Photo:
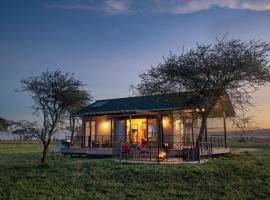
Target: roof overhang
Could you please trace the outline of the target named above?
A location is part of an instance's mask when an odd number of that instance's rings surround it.
[[[236,114],[232,104],[227,94],[225,95],[220,97],[213,108],[210,112],[208,117],[211,118],[217,118],[226,116],[227,117],[235,117]]]

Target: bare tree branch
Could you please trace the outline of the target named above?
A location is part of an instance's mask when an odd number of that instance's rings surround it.
[[[43,72],[39,75],[34,77],[30,77],[21,81],[22,87],[20,91],[29,93],[34,102],[34,112],[40,116],[41,123],[35,122],[30,122],[24,121],[13,123],[12,127],[13,133],[18,134],[30,134],[34,137],[38,138],[43,144],[43,152],[41,162],[44,163],[46,158],[48,148],[50,144],[52,136],[58,131],[65,128],[64,127],[67,112],[70,112],[70,108],[74,108],[78,103],[70,99],[76,99],[75,94],[76,96],[83,85],[80,81],[74,79],[73,74],[69,73],[63,73],[59,70],[51,71],[47,71]],[[88,97],[87,92],[83,93]]]
[[[139,84],[132,86],[132,90],[138,95],[166,94],[170,93],[177,94],[186,91],[191,91],[197,95],[204,103],[206,110],[206,117],[213,108],[219,97],[227,93],[236,112],[241,114],[237,116],[243,119],[241,113],[248,111],[249,107],[253,105],[251,95],[261,87],[270,82],[270,69],[269,60],[270,44],[266,42],[253,40],[248,42],[244,42],[236,39],[228,39],[225,35],[221,40],[217,39],[215,44],[197,44],[196,48],[185,51],[178,55],[171,53],[168,58],[164,59],[164,62],[155,67],[152,67],[144,73],[139,75],[140,80]],[[199,137],[203,132],[204,127],[202,123]],[[194,105],[198,107],[201,105]]]

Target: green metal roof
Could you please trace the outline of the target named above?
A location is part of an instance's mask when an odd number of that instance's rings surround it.
[[[194,105],[199,105],[203,106],[203,103],[198,104],[199,100],[192,92],[183,92],[183,93],[175,95],[170,94],[160,95],[141,96],[113,99],[99,100],[81,109],[77,114],[80,115],[92,115],[105,114],[124,113],[135,112],[139,110],[142,111],[154,111],[170,109],[182,109],[194,107]]]

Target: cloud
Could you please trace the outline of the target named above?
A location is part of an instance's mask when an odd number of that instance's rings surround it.
[[[87,11],[93,11],[100,12],[107,15],[117,15],[130,14],[134,13],[134,12],[129,5],[131,1],[127,0],[64,0],[66,1],[62,0],[55,1],[51,0],[49,1],[47,0],[47,1],[43,3],[43,6],[50,8],[62,9],[66,10]]]
[[[254,2],[244,2],[242,3],[242,7],[243,9],[258,10],[256,11],[270,10],[270,2],[266,1],[268,2],[260,2],[262,3]]]
[[[60,1],[47,1],[43,3],[43,6],[50,8],[54,8],[68,10],[81,10],[90,11],[94,11],[98,9],[98,7],[90,2],[86,1],[78,0],[68,0],[64,2]]]
[[[192,13],[204,10],[207,10],[215,6],[227,8],[232,9],[242,9],[259,11],[263,11],[270,10],[270,0],[165,0],[167,1],[161,0],[154,0],[155,7],[156,11],[161,13],[180,14]]]
[[[108,0],[106,1],[105,2],[104,9],[105,13],[106,13],[110,15],[129,14],[136,13],[130,8],[129,3],[129,1],[117,0]]]
[[[43,5],[47,7],[54,8],[70,10],[78,10],[93,11],[100,12],[106,15],[119,15],[142,14],[182,14],[198,12],[199,11],[211,9],[214,6],[227,8],[232,9],[241,9],[259,11],[263,11],[270,10],[270,0],[47,0]]]

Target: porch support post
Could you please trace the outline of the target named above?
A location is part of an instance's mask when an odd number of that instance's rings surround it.
[[[192,111],[192,117],[191,130],[192,144],[192,148],[194,148],[194,114]]]
[[[158,159],[158,164],[160,164],[160,157],[159,159],[160,151],[160,142],[161,134],[162,130],[161,132],[162,125],[161,127],[162,120],[161,122],[162,116],[161,114],[158,114],[158,120],[157,118],[158,122],[158,128],[159,126],[157,141],[158,139],[157,143],[158,149],[157,156],[158,154],[157,159],[158,157],[157,161]]]
[[[85,122],[83,117],[81,118],[82,120],[82,130],[81,134],[82,132],[81,139],[81,147],[82,149],[85,145]]]
[[[148,147],[148,138],[149,140],[148,135],[148,129],[149,117],[147,115],[146,122],[146,137],[147,143],[146,143]]]
[[[205,120],[205,141],[207,144],[208,140],[208,136],[207,123],[207,118],[205,113],[203,113],[203,116]]]
[[[127,129],[127,119],[124,120],[125,123],[124,128],[125,128],[124,133],[124,143],[128,142],[127,141],[127,134],[128,136]],[[121,138],[121,137],[120,136],[120,138]]]
[[[223,118],[224,132],[224,140],[225,148],[227,148],[227,137],[226,124],[226,115],[224,111],[223,113]]]
[[[132,122],[131,124],[132,120],[131,121],[132,117],[131,114],[129,119],[130,125],[130,145],[132,142]]]
[[[90,117],[89,125],[90,135],[89,133],[88,143],[88,147],[92,148],[92,117]]]
[[[113,119],[111,117],[111,123],[110,127],[111,127],[110,140],[110,145],[112,148],[112,144],[113,130]]]
[[[160,129],[161,136],[160,138],[161,146],[160,144],[161,148],[163,148],[163,144],[164,140],[163,135],[163,116],[161,113],[160,118],[160,127],[161,131]]]
[[[171,132],[169,138],[170,143],[172,143],[170,145],[173,149],[175,145],[174,130],[174,116],[172,111],[170,114],[171,120],[170,118],[171,122]],[[181,137],[179,134],[179,141],[178,141],[181,146],[181,141],[180,137]]]

